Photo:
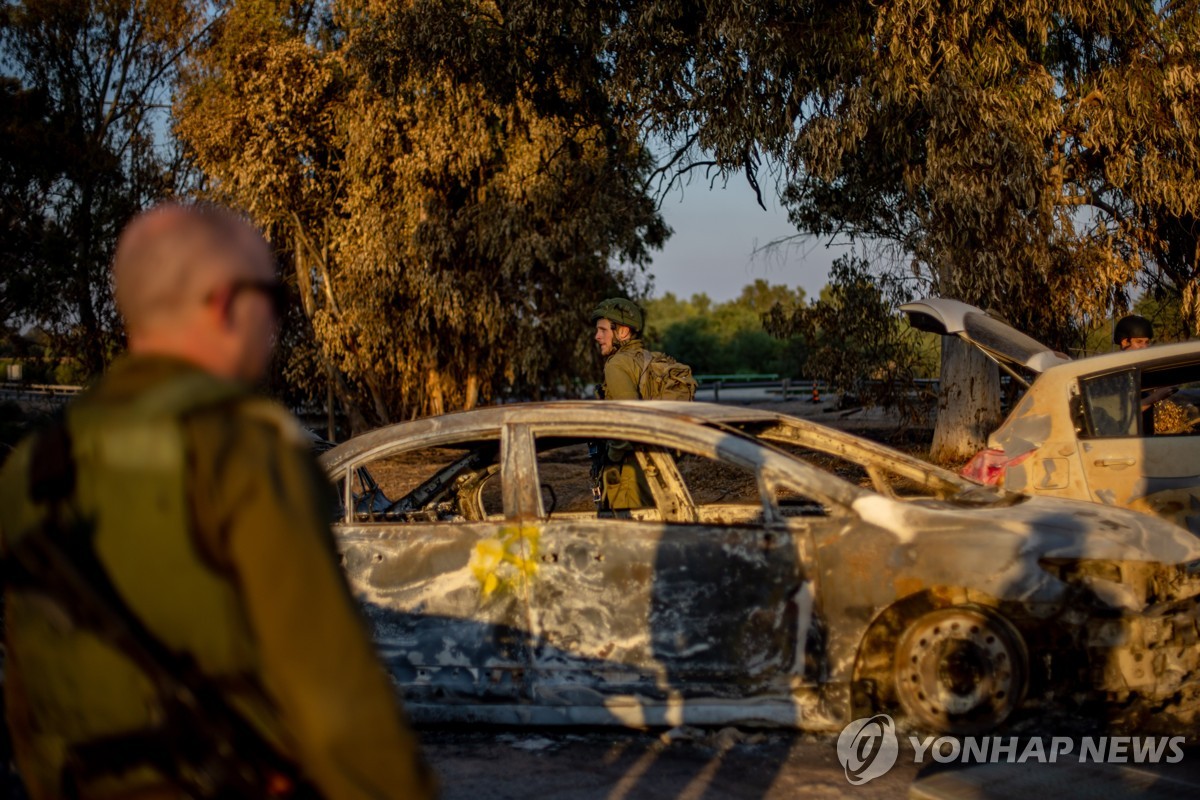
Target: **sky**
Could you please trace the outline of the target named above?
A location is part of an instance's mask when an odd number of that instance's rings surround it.
[[[824,239],[794,238],[778,247],[766,248],[771,243],[797,235],[768,185],[763,187],[767,211],[757,204],[754,193],[742,175],[735,174],[724,184],[719,180],[710,190],[708,182],[700,177],[663,195],[660,209],[667,224],[674,232],[661,251],[655,252],[648,270],[654,277],[652,296],[660,297],[668,291],[683,299],[703,291],[716,303],[737,297],[744,286],[761,277],[771,283],[803,288],[813,298],[826,283],[830,263],[850,248],[841,244],[827,247]]]

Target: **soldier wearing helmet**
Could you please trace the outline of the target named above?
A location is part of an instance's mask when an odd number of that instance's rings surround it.
[[[1148,347],[1153,339],[1153,328],[1149,320],[1139,315],[1126,315],[1115,324],[1113,337],[1114,342],[1122,351],[1141,349]]]
[[[1143,349],[1149,347],[1154,335],[1151,322],[1140,315],[1127,315],[1119,320],[1114,327],[1113,341],[1122,351]],[[1175,386],[1166,386],[1151,390],[1146,390],[1142,395],[1140,407],[1142,412],[1147,412],[1160,402],[1177,392],[1179,387]],[[1153,418],[1147,418],[1147,429],[1152,429],[1154,424]]]
[[[639,389],[641,367],[639,354],[645,349],[640,335],[644,327],[644,313],[636,303],[625,298],[611,298],[603,301],[592,311],[591,320],[595,327],[594,339],[604,360],[604,381],[598,392],[604,400],[631,400],[642,399]],[[648,485],[628,442],[609,440],[602,449],[603,460],[600,471],[603,498],[601,508],[616,511],[651,506],[652,500]]]

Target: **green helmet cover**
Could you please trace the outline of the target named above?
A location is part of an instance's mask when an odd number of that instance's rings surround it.
[[[593,323],[602,318],[607,319],[616,324],[625,325],[639,332],[643,330],[644,316],[642,309],[634,302],[625,298],[609,298],[598,304],[592,312],[591,319]]]

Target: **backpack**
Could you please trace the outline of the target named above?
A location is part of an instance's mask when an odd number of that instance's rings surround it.
[[[640,397],[644,400],[694,401],[698,384],[693,377],[691,368],[660,352],[642,350],[639,354],[640,377],[638,387]]]

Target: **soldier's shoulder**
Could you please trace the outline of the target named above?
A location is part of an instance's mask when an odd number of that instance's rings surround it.
[[[613,354],[606,364],[606,367],[610,367],[621,369],[636,369],[639,365],[641,357],[642,349],[625,348]]]
[[[312,438],[291,413],[276,401],[255,394],[242,394],[229,397],[213,405],[199,408],[190,416],[190,422],[197,427],[211,429],[215,427],[221,429],[225,435],[236,439],[243,436],[257,438],[265,435],[285,446],[306,449],[311,448]]]

